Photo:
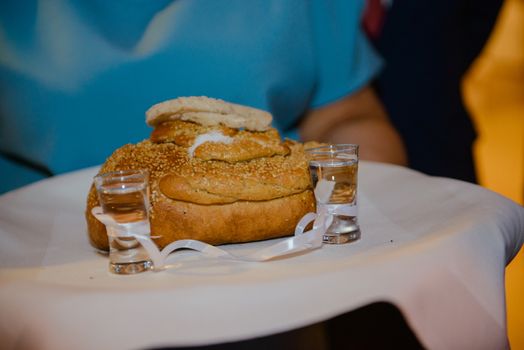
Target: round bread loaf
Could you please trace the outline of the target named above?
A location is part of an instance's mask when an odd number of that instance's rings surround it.
[[[233,164],[221,161],[211,161],[188,157],[187,148],[168,143],[156,144],[148,140],[135,145],[128,144],[115,151],[101,168],[100,173],[118,170],[137,169],[147,169],[150,173],[150,221],[153,236],[158,236],[155,241],[161,248],[177,239],[196,239],[212,244],[236,243],[254,241],[280,237],[292,234],[297,223],[304,214],[315,210],[315,201],[309,182],[309,177],[302,145],[297,143],[287,143],[290,151],[286,156],[277,155],[269,158],[258,158]],[[90,241],[94,247],[104,250],[109,249],[105,226],[93,217],[90,210],[99,203],[96,192],[93,185],[87,197],[86,216]]]
[[[197,239],[211,244],[240,243],[292,235],[296,225],[303,215],[315,210],[315,201],[311,186],[307,161],[303,144],[287,140],[283,143],[277,131],[269,127],[257,131],[244,128],[245,124],[233,127],[222,122],[201,124],[178,118],[166,118],[156,124],[150,138],[137,144],[128,144],[116,150],[101,167],[100,173],[118,170],[145,169],[150,172],[150,218],[152,235],[160,248],[178,239]],[[92,245],[99,249],[108,250],[107,230],[91,213],[91,209],[100,203],[93,185],[87,197],[86,215],[89,238]],[[243,118],[251,119],[244,114]],[[221,101],[220,105],[228,103]]]

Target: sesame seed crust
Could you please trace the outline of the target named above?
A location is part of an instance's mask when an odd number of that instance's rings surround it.
[[[284,142],[291,152],[287,156],[277,155],[232,163],[223,161],[201,159],[188,156],[187,148],[170,143],[154,143],[149,140],[145,140],[136,144],[128,144],[116,150],[106,161],[100,169],[100,173],[118,170],[139,169],[147,169],[150,173],[150,198],[151,206],[150,217],[152,228],[159,237],[157,242],[161,247],[176,239],[199,237],[208,243],[215,244],[260,240],[292,234],[297,221],[308,211],[314,211],[314,198],[312,193],[306,158],[302,144],[290,141]],[[92,216],[90,210],[99,203],[93,185],[87,197],[86,215],[89,237],[92,245],[99,249],[108,249],[105,227]],[[272,217],[270,226],[267,220]]]

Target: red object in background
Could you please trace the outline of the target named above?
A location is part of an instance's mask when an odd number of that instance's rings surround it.
[[[385,17],[386,11],[384,6],[381,0],[366,0],[365,10],[363,16],[363,27],[366,33],[371,39],[375,39],[379,36],[382,29]]]

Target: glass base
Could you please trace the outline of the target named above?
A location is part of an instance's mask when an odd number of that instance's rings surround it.
[[[360,239],[360,231],[356,231],[348,233],[343,233],[337,234],[339,233],[331,234],[327,233],[322,236],[322,241],[323,243],[332,244],[342,244],[352,242],[357,240]]]
[[[323,236],[323,242],[329,244],[342,244],[352,242],[360,239],[361,235],[360,229],[356,217],[352,216],[334,215],[333,220],[331,224]]]
[[[352,242],[360,239],[361,234],[359,230],[348,233],[338,234],[333,234],[327,233],[323,235],[323,243],[330,244],[342,244]]]
[[[144,260],[144,261],[124,263],[114,263],[110,262],[109,267],[109,271],[115,274],[125,274],[125,275],[141,273],[152,269],[152,262],[149,260]]]

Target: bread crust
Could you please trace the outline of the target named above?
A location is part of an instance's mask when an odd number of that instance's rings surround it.
[[[293,234],[296,224],[304,214],[315,210],[313,194],[310,189],[294,195],[267,201],[254,202],[240,201],[231,204],[213,205],[202,205],[186,202],[172,200],[166,197],[161,198],[152,209],[150,220],[151,224],[152,236],[159,237],[154,239],[155,243],[161,248],[176,240],[183,239],[195,239],[215,245],[231,243],[240,243],[256,241],[281,237]],[[108,250],[107,234],[104,226],[89,214],[87,218],[90,242],[95,247],[102,250]]]
[[[216,142],[205,142],[194,149],[193,156],[205,160],[219,160],[234,163],[264,157],[271,157],[275,155],[280,155],[284,156],[290,153],[289,147],[281,141],[280,135],[276,129],[270,128],[265,131],[256,132],[244,130],[240,130],[220,125],[216,126],[204,126],[191,122],[179,120],[170,120],[156,125],[149,139],[155,143],[163,143],[170,142],[182,147],[192,147],[199,136],[211,133],[218,133],[230,139],[230,143]]]
[[[202,205],[191,203],[171,200],[165,197],[159,200],[151,215],[152,235],[161,236],[154,241],[160,246],[164,246],[175,240],[190,238],[199,240],[215,245],[229,243],[241,243],[275,238],[293,234],[296,224],[305,213],[315,211],[313,194],[310,189],[297,194],[271,200],[254,202],[250,201],[238,201],[230,204],[216,205]]]

